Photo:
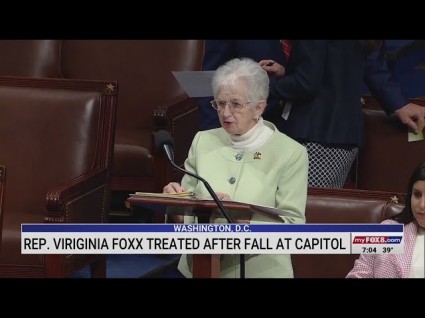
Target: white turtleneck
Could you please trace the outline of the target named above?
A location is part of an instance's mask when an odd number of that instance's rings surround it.
[[[229,135],[229,143],[230,147],[236,151],[243,153],[253,151],[264,145],[267,141],[272,135],[274,131],[269,127],[264,124],[263,118],[260,117],[260,119],[256,125],[243,135]]]

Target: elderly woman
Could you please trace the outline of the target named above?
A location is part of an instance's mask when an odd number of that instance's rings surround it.
[[[255,61],[246,59],[232,59],[218,68],[213,78],[212,86],[215,99],[211,103],[212,107],[217,110],[221,128],[198,132],[193,141],[185,165],[186,169],[199,175],[206,179],[221,200],[231,200],[272,207],[285,211],[281,217],[283,223],[304,223],[307,192],[308,164],[307,151],[303,146],[277,130],[273,124],[262,119],[269,90],[269,79],[266,71]],[[246,256],[245,278],[293,278],[293,272],[290,255],[262,255],[252,254]],[[164,193],[190,191],[207,196],[209,195],[202,182],[186,174],[180,184],[173,182],[164,187]],[[221,277],[239,278],[239,255],[221,255]],[[179,264],[179,269],[185,277],[191,277],[191,255],[183,255]],[[254,214],[248,222],[255,224],[276,223],[276,221],[260,214]],[[211,218],[210,222],[225,222],[225,218],[216,216]],[[197,222],[195,217],[184,216],[185,223]]]

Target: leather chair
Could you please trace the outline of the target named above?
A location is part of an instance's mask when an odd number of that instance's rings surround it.
[[[186,157],[192,140],[198,129],[198,100],[188,98],[172,74],[172,71],[181,71],[200,70],[203,56],[203,40],[63,40],[61,51],[61,76],[65,78],[84,79],[110,79],[117,80],[120,86],[118,101],[115,148],[112,172],[112,190],[126,192],[142,191],[153,192],[162,192],[163,185],[176,178],[165,156],[155,151],[153,144],[153,132],[162,129],[168,130],[174,139],[174,153],[177,164],[182,165]]]
[[[425,141],[408,142],[408,128],[395,118],[389,118],[385,113],[376,99],[370,96],[364,96],[363,112],[365,124],[365,145],[359,152],[357,170],[357,188],[371,190],[397,192],[405,192],[410,174],[419,163],[425,160]],[[425,99],[411,99],[412,102],[420,105],[425,106]]]
[[[116,107],[117,83],[113,82],[13,77],[0,77],[0,164],[7,168],[7,184],[5,188],[0,263],[0,277],[64,277],[90,263],[92,277],[106,277],[106,255],[21,255],[20,227],[22,223],[98,223],[107,222],[109,213],[110,187],[110,172],[113,148]]]
[[[1,251],[1,236],[2,232],[3,214],[3,200],[4,196],[5,180],[5,174],[6,172],[5,167],[4,165],[0,165],[0,253]]]

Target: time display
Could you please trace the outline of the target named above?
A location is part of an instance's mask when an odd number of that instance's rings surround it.
[[[362,252],[363,254],[367,254],[376,253],[377,252],[377,248],[375,247],[362,247]]]

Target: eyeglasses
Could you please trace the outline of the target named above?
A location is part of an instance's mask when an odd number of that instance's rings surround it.
[[[237,101],[232,101],[228,102],[223,100],[213,100],[210,102],[213,108],[219,111],[223,111],[228,103],[229,107],[229,110],[232,112],[241,112],[245,107],[245,105],[250,103],[252,102],[241,103]]]

